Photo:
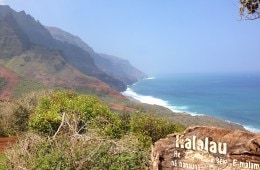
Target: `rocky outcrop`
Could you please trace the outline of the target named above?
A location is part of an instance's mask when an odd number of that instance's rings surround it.
[[[255,134],[250,132],[235,130],[235,131],[213,127],[190,127],[183,133],[172,134],[167,136],[167,137],[156,142],[152,148],[151,159],[151,169],[156,170],[168,170],[172,169],[181,170],[185,169],[190,170],[194,169],[197,170],[210,170],[208,169],[217,170],[231,170],[260,169],[260,134]]]

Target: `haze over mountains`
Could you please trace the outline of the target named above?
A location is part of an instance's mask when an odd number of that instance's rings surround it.
[[[58,28],[52,27],[46,27],[29,15],[23,11],[19,12],[14,11],[8,6],[0,6],[0,64],[13,71],[20,76],[48,85],[57,86],[73,89],[78,89],[93,90],[116,94],[116,91],[124,91],[126,86],[146,77],[146,75],[134,67],[126,60],[104,54],[98,54],[90,47],[78,37],[70,34]]]
[[[132,66],[127,60],[117,57],[106,54],[96,53],[94,50],[78,37],[71,34],[58,28],[54,27],[46,27],[54,38],[65,43],[71,44],[79,47],[87,51],[91,56],[94,60],[95,63],[97,67],[109,75],[118,79],[128,85],[136,82],[146,77],[147,77],[144,73]]]

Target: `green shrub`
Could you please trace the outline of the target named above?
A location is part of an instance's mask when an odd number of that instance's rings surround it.
[[[184,127],[178,124],[169,121],[162,117],[160,117],[150,114],[143,114],[138,112],[130,114],[126,113],[121,114],[120,116],[116,113],[111,112],[107,105],[100,102],[96,97],[92,96],[83,95],[79,95],[74,92],[66,91],[57,91],[52,93],[48,96],[42,97],[36,109],[34,114],[31,116],[29,126],[34,130],[40,133],[47,135],[53,135],[57,131],[59,127],[62,122],[62,117],[65,112],[67,121],[71,121],[73,119],[78,122],[81,122],[83,125],[77,125],[79,130],[86,123],[88,129],[92,128],[99,129],[100,134],[114,138],[119,138],[125,134],[129,133],[130,131],[139,134],[146,135],[147,137],[142,136],[142,140],[151,138],[153,143],[154,142],[168,134],[184,130]],[[144,142],[145,143],[149,143],[148,141]]]
[[[12,117],[9,113],[13,112],[12,111],[13,105],[9,103],[5,102],[0,102],[0,136],[7,136],[11,133],[14,133],[13,124],[13,120],[14,122],[13,115]]]
[[[25,138],[16,144],[12,149],[7,151],[5,165],[6,169],[44,169],[48,170],[55,169],[94,169],[98,170],[101,169],[131,169],[135,170],[143,169],[147,169],[149,161],[149,149],[143,147],[139,140],[135,136],[131,134],[123,136],[120,140],[109,140],[109,139],[97,136],[81,135],[77,136],[59,135],[55,140],[34,134],[28,134]]]
[[[96,97],[85,95],[80,95],[74,92],[66,91],[54,91],[42,96],[40,99],[31,98],[28,105],[26,105],[27,98],[23,100],[24,105],[15,105],[15,109],[11,111],[17,115],[16,120],[16,125],[22,129],[26,130],[28,121],[29,116],[29,127],[34,130],[26,134],[25,138],[21,140],[11,149],[7,151],[5,166],[9,169],[94,169],[148,169],[150,148],[152,143],[165,136],[171,133],[178,132],[184,130],[184,126],[171,122],[165,118],[156,116],[151,114],[144,114],[139,112],[118,114],[111,111],[108,106],[99,101]]]
[[[42,91],[32,92],[25,95],[20,99],[18,100],[2,102],[0,104],[0,135],[3,136],[17,135],[21,132],[24,132],[28,130],[28,123],[30,115],[34,112],[37,105],[38,105],[38,101],[42,96],[47,95],[51,93],[51,91],[43,90],[45,91]]]
[[[25,138],[14,145],[14,147],[6,152],[6,160],[5,165],[6,169],[47,169],[65,169],[70,166],[69,165],[67,160],[66,162],[66,159],[63,154],[64,154],[63,149],[67,146],[63,146],[64,142],[63,141],[59,141],[60,144],[58,149],[54,147],[58,145],[55,145],[57,141],[50,140],[34,134],[28,133]]]
[[[161,138],[163,138],[167,136],[169,134],[176,132],[184,131],[185,129],[186,128],[182,125],[174,123],[170,121],[163,117],[159,117],[151,114],[143,114],[139,112],[136,112],[131,115],[130,125],[131,127],[131,132],[144,135],[151,137],[153,143],[154,142],[155,142]]]
[[[15,122],[16,131],[20,131],[23,132],[28,130],[28,123],[30,112],[28,109],[21,105],[19,105],[15,111],[14,109]]]
[[[123,135],[123,131],[121,128],[122,125],[121,120],[116,113],[112,113],[108,107],[104,104],[100,102],[96,97],[92,96],[83,95],[79,95],[74,92],[66,91],[57,91],[49,95],[44,97],[40,100],[39,104],[36,109],[34,114],[31,116],[29,124],[32,129],[42,134],[49,135],[53,135],[57,131],[59,127],[62,122],[62,117],[65,113],[67,121],[72,121],[73,118],[79,123],[77,128],[79,129],[86,124],[88,128],[96,128],[100,129],[100,133],[110,136],[114,138],[119,138]]]

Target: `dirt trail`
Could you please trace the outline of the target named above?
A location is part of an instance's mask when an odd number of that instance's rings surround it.
[[[15,73],[1,65],[0,66],[0,77],[2,77],[6,79],[7,80],[7,84],[4,89],[3,88],[0,92],[0,100],[7,100],[12,96],[13,88],[14,87],[17,82],[18,84],[19,78],[16,73]]]
[[[0,154],[4,152],[7,148],[12,146],[17,140],[17,137],[0,137]]]
[[[115,110],[122,111],[128,111],[132,112],[136,110],[135,109],[128,107],[113,103],[110,103],[109,106],[110,108]]]

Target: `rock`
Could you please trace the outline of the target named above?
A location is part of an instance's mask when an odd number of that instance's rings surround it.
[[[236,130],[230,130],[213,127],[201,127],[197,126],[195,127],[191,127],[185,130],[185,132],[168,135],[167,137],[156,142],[152,148],[151,159],[151,169],[156,170],[179,170],[183,169],[192,170],[231,170],[260,169],[260,134],[257,134],[249,132]]]

